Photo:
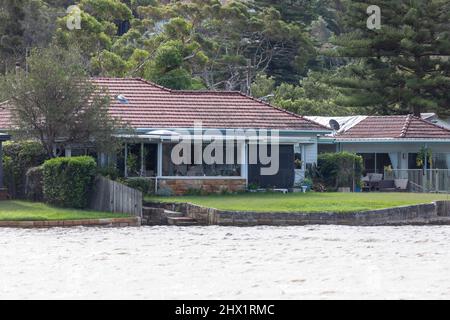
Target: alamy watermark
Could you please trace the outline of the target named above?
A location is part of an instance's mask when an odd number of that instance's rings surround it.
[[[367,20],[367,28],[371,30],[377,30],[381,29],[381,9],[379,6],[375,5],[370,5],[367,9],[366,13],[370,15]]]
[[[72,5],[67,8],[66,12],[68,15],[66,25],[69,30],[77,30],[81,29],[81,9],[76,5]]]
[[[171,152],[171,160],[174,165],[217,165],[228,164],[226,165],[242,164],[246,163],[251,164],[261,164],[260,175],[276,175],[279,171],[279,130],[256,129],[226,129],[224,134],[222,130],[214,129],[203,129],[201,122],[195,122],[193,134],[187,130],[177,130],[177,135],[171,135],[171,142],[175,144]],[[243,154],[247,150],[249,152]]]

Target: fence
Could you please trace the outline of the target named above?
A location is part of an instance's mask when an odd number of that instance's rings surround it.
[[[133,189],[120,183],[101,177],[97,177],[95,181],[93,194],[90,200],[90,208],[94,210],[128,214],[142,217],[142,210],[143,196],[141,191]]]
[[[396,170],[385,171],[385,180],[394,179],[409,179],[409,190],[413,192],[450,192],[450,170],[446,169],[429,169],[425,170],[417,169],[394,169]]]

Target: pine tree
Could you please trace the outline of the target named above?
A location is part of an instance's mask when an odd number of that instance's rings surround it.
[[[341,35],[334,42],[337,47],[331,54],[335,56],[351,58],[352,63],[341,69],[330,82],[338,87],[345,97],[340,103],[350,106],[367,107],[370,112],[380,114],[409,112],[419,116],[421,112],[435,112],[450,115],[450,0],[385,0],[355,1],[346,0],[347,11],[346,22],[347,29],[351,31]],[[367,9],[371,5],[377,5],[381,10],[381,28],[370,30],[367,26]]]
[[[25,16],[23,9],[24,1],[22,0],[2,0],[0,3],[0,58],[1,62],[0,71],[10,70],[13,69],[15,64],[22,54],[24,29],[21,23]]]

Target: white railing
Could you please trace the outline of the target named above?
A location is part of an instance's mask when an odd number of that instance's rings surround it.
[[[450,170],[446,169],[429,169],[425,170],[419,169],[397,169],[393,170],[385,171],[384,180],[397,179],[409,179],[409,190],[413,192],[450,192]]]

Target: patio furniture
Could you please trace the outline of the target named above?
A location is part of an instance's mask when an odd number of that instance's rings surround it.
[[[408,187],[409,181],[408,179],[395,179],[394,181],[396,189],[400,191],[407,191]]]
[[[393,180],[383,180],[379,182],[378,183],[378,191],[383,192],[393,192],[397,190],[395,185],[395,181]]]
[[[383,178],[383,174],[371,173],[369,173],[365,178],[364,176],[362,180],[364,184],[362,190],[367,192],[371,191],[375,191],[379,190],[379,185]]]

